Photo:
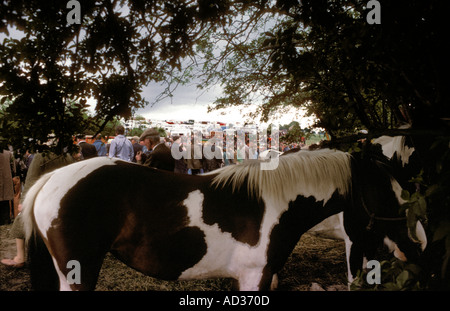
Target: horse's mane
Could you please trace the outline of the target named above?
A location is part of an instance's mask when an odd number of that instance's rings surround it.
[[[247,189],[250,195],[255,195],[259,197],[265,196],[280,200],[294,200],[300,194],[306,197],[313,196],[319,201],[324,200],[324,204],[337,189],[341,195],[348,194],[351,182],[350,154],[339,151],[326,149],[312,151],[304,150],[279,157],[279,163],[277,168],[273,170],[261,170],[261,161],[250,162],[237,165],[230,165],[215,172],[219,175],[214,177],[213,182],[216,187],[230,185],[234,191],[244,185],[247,179]]]

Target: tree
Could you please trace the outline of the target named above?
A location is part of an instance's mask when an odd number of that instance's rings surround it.
[[[10,143],[18,149],[24,140],[47,142],[49,135],[58,137],[58,144],[53,149],[57,152],[62,152],[64,146],[71,145],[72,134],[80,132],[91,124],[98,125],[98,133],[115,116],[129,118],[134,110],[149,103],[140,94],[142,87],[151,81],[171,83],[173,71],[181,70],[182,58],[194,55],[193,44],[216,22],[221,21],[228,8],[219,1],[154,1],[150,2],[135,0],[80,0],[82,20],[80,24],[67,24],[67,16],[70,12],[65,1],[22,1],[2,0],[0,10],[0,31],[8,34],[10,28],[14,27],[23,32],[23,38],[6,38],[0,48],[0,91],[2,110],[1,130],[2,144]],[[91,118],[83,119],[89,98],[96,99],[96,115]],[[174,80],[174,84],[183,82],[183,72]]]
[[[50,131],[63,139],[68,129],[86,126],[76,122],[86,108],[86,100],[92,96],[97,102],[95,121],[103,118],[100,128],[115,115],[127,118],[137,109],[148,103],[140,94],[142,87],[151,81],[167,83],[166,96],[170,96],[173,88],[196,75],[203,79],[199,88],[221,83],[225,94],[215,102],[215,108],[259,102],[263,120],[267,120],[271,113],[285,106],[303,107],[318,117],[318,125],[325,128],[333,137],[353,131],[357,126],[371,130],[392,127],[402,120],[425,126],[444,116],[449,116],[442,66],[444,62],[445,8],[443,1],[381,1],[382,16],[380,25],[367,24],[367,1],[294,1],[290,0],[268,1],[154,1],[150,3],[134,0],[81,1],[82,23],[67,25],[66,16],[69,12],[64,1],[3,1],[0,13],[0,30],[6,32],[11,24],[24,32],[23,39],[5,39],[0,52],[2,63],[0,70],[2,103],[11,102],[4,110],[9,119],[27,126],[36,121],[42,133],[14,132],[11,123],[4,124],[3,137],[25,136],[43,140]]]
[[[245,23],[235,22],[229,25],[229,29],[211,35],[205,54],[209,57],[206,67],[209,75],[205,75],[205,83],[222,83],[225,95],[216,101],[215,107],[220,108],[259,100],[263,119],[267,120],[271,113],[285,106],[305,107],[319,119],[318,126],[323,127],[334,137],[354,132],[356,127],[376,130],[395,127],[403,121],[424,127],[450,114],[443,86],[444,70],[439,66],[445,63],[444,47],[442,38],[446,37],[445,6],[444,1],[380,1],[382,10],[381,25],[373,25],[366,23],[367,1],[286,1],[269,2],[263,9],[254,7],[247,12]],[[214,53],[214,46],[221,42],[223,46],[218,53]]]
[[[287,131],[285,135],[282,138],[283,141],[289,144],[292,143],[299,143],[301,140],[304,136],[307,140],[311,134],[306,132],[307,131],[302,130],[298,122],[294,121],[287,126]]]

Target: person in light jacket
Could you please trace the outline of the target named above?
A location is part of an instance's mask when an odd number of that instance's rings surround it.
[[[124,135],[125,129],[121,124],[116,127],[116,136],[111,143],[108,156],[111,158],[115,157],[131,162],[134,156],[133,147],[131,143]]]

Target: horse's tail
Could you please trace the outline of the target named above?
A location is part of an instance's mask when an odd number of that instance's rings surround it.
[[[50,172],[39,179],[26,193],[22,209],[22,218],[28,251],[28,261],[30,269],[31,279],[32,286],[34,290],[59,290],[59,279],[50,254],[38,230],[34,216],[35,200],[42,187],[46,184],[53,174],[53,172]]]

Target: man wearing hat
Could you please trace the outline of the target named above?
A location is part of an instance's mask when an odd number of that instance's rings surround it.
[[[77,136],[77,143],[80,147],[81,149],[82,159],[88,159],[99,156],[98,155],[97,150],[95,146],[86,142],[86,135],[84,134],[80,134],[78,135]]]
[[[140,141],[143,141],[149,152],[145,160],[140,152],[136,155],[136,159],[138,163],[151,167],[170,171],[174,171],[175,164],[175,160],[172,156],[170,148],[165,145],[163,140],[161,141],[159,133],[156,128],[151,128],[144,131],[140,137]]]

